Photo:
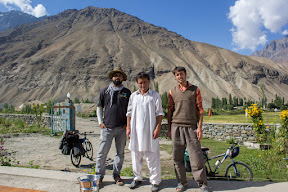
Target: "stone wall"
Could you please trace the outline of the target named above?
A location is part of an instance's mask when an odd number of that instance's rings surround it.
[[[239,142],[248,141],[254,141],[255,137],[252,124],[231,124],[225,123],[227,124],[217,123],[204,123],[202,128],[203,130],[203,137],[209,138],[217,140],[224,141],[228,140],[231,138]]]
[[[255,135],[253,130],[253,126],[252,124],[240,123],[236,124],[228,123],[203,123],[202,129],[203,131],[203,137],[206,138],[210,138],[216,140],[225,141],[231,138],[239,142],[250,141],[255,141]],[[168,129],[167,126],[167,122],[163,121],[162,123],[162,127],[161,136],[166,138]],[[269,125],[272,126],[274,125]]]
[[[241,123],[243,124],[237,123],[239,124],[225,123],[203,123],[203,137],[205,138],[209,138],[222,141],[225,141],[231,138],[239,142],[250,141],[255,141],[255,137],[252,124],[247,124]],[[13,119],[23,119],[26,123],[31,125],[37,123],[36,117],[35,115],[17,114],[0,114],[0,117],[8,118]],[[48,115],[43,115],[41,121],[41,126],[44,126],[50,128],[51,126],[51,117]],[[167,135],[168,128],[167,127],[167,121],[164,120],[162,123],[161,133],[160,137],[166,137]],[[274,125],[269,125],[272,126]]]
[[[21,119],[25,121],[26,123],[30,125],[37,124],[37,120],[35,115],[21,114],[0,114],[0,117],[4,118],[15,119]],[[51,117],[47,115],[43,115],[41,119],[41,121],[40,125],[43,126],[48,127],[46,128],[51,128]]]

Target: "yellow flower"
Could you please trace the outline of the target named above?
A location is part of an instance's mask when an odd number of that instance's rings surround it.
[[[261,157],[261,155],[258,156]]]

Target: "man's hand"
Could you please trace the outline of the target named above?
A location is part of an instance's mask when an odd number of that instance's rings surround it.
[[[197,137],[199,141],[201,140],[202,136],[202,128],[197,128]]]
[[[153,133],[153,139],[157,139],[160,135],[160,129],[158,129],[156,128]]]
[[[127,116],[127,120],[126,131],[126,136],[129,140],[130,138],[131,130],[131,126],[130,121],[131,123],[131,117]]]
[[[171,139],[172,139],[171,134],[171,129],[169,130],[168,128],[167,136]]]
[[[122,128],[122,130],[125,130],[127,126],[128,125],[124,125]]]
[[[108,129],[104,123],[101,123],[100,126],[100,128],[104,129],[102,128],[104,128]]]
[[[130,126],[126,126],[126,135],[128,139],[130,139],[130,135],[131,131]]]

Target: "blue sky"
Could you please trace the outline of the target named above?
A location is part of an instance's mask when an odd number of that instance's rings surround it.
[[[177,33],[191,40],[210,44],[237,52],[237,53],[249,55],[254,51],[261,49],[272,40],[282,38],[288,34],[288,5],[287,0],[177,0],[85,0],[0,0],[0,11],[5,12],[13,9],[22,11],[36,16],[49,15],[54,15],[68,9],[82,9],[88,6],[107,8],[114,8],[137,17],[146,22],[159,26],[164,27],[169,30]]]

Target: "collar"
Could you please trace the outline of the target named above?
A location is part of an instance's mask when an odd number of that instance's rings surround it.
[[[183,93],[186,89],[187,91],[188,86],[189,87],[193,85],[191,84],[187,81],[187,87],[181,87],[179,83],[178,86],[179,88]]]
[[[151,89],[147,89],[149,90],[143,95],[150,94],[151,94]],[[140,90],[138,89],[136,92],[137,95],[141,94]]]

